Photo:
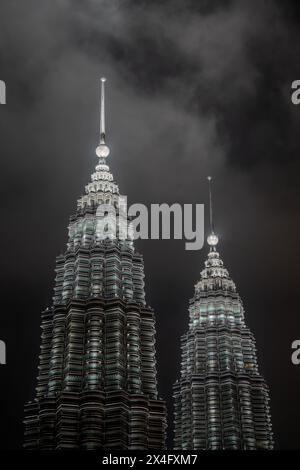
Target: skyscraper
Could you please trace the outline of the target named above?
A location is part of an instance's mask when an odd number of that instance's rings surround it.
[[[214,231],[212,212],[211,185],[210,180],[210,210],[211,232],[208,238],[210,249],[200,281],[196,284],[194,296],[190,301],[189,314],[189,329],[182,337],[181,346],[182,354],[180,379],[174,384],[175,416],[175,425],[174,448],[180,450],[257,449],[273,449],[273,439],[269,405],[269,394],[267,386],[258,369],[256,354],[255,339],[245,323],[243,306],[235,285],[223,263],[217,250],[218,238]]]
[[[36,394],[36,398],[25,406],[25,449],[163,449],[165,445],[166,413],[164,402],[158,398],[155,353],[155,320],[153,310],[145,303],[144,280],[144,268],[142,256],[136,252],[129,233],[124,237],[112,237],[107,211],[115,209],[120,227],[128,222],[127,215],[122,213],[120,194],[106,161],[110,151],[106,144],[104,79],[101,79],[100,141],[96,151],[99,161],[83,196],[78,201],[76,214],[70,218],[68,243],[65,253],[57,258],[53,305],[42,313],[42,331]],[[99,210],[105,203],[105,211],[99,215]]]

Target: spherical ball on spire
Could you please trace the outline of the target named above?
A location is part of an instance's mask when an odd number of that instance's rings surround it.
[[[106,78],[104,77],[102,77],[101,80],[102,82],[106,82]]]
[[[108,146],[104,144],[100,144],[96,149],[96,155],[100,158],[105,158],[109,156],[110,152],[110,150]]]
[[[219,241],[219,240],[218,236],[213,233],[209,235],[207,239],[207,242],[209,246],[213,247],[217,246],[217,245]]]

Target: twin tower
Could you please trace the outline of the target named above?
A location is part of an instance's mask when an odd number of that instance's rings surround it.
[[[155,319],[153,310],[146,304],[144,286],[144,266],[142,256],[135,251],[132,239],[102,238],[97,230],[97,208],[102,204],[112,205],[119,210],[119,190],[106,162],[110,152],[105,140],[105,120],[104,85],[105,79],[101,79],[101,100],[100,141],[96,151],[99,161],[83,196],[78,201],[76,213],[70,219],[68,240],[66,252],[57,258],[53,304],[42,313],[42,329],[36,395],[25,407],[25,448],[41,450],[70,449],[95,449],[128,450],[165,449],[166,427],[166,403],[158,397],[155,342]],[[211,234],[208,239],[210,250],[189,308],[189,329],[182,337],[181,374],[174,387],[174,450],[259,449],[272,449],[273,443],[268,389],[258,370],[254,337],[245,324],[242,302],[217,250],[218,240],[211,224]]]

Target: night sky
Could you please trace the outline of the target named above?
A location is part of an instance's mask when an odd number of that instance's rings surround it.
[[[68,221],[97,161],[94,151],[98,140],[99,76],[107,76],[107,140],[111,149],[109,164],[122,194],[128,195],[129,203],[208,203],[206,175],[214,176],[215,226],[220,238],[220,252],[244,302],[247,323],[256,337],[260,370],[270,387],[272,418],[277,449],[300,448],[300,368],[291,364],[291,343],[300,337],[299,281],[299,240],[300,108],[291,104],[291,83],[300,78],[300,7],[297,1],[227,0],[167,0],[163,1],[71,0],[41,2],[37,0],[0,0],[0,79],[6,80],[8,104],[0,106],[1,204],[1,297],[0,338],[7,343],[7,365],[0,368],[0,449],[17,449],[23,445],[23,404],[34,397],[40,340],[40,312],[52,303],[55,257],[66,249]],[[207,254],[207,247],[197,252],[185,251],[184,241],[139,241],[136,246],[144,254],[147,301],[155,309],[157,322],[157,352],[160,395],[168,400],[170,424],[172,419],[172,386],[179,374],[180,360],[180,336],[186,331],[188,323],[188,305]]]

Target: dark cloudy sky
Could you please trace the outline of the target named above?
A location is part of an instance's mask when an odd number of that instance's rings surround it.
[[[7,106],[0,106],[1,204],[1,293],[0,338],[7,342],[8,364],[0,367],[0,448],[21,448],[23,404],[33,397],[39,349],[40,311],[51,303],[55,256],[65,250],[68,221],[96,163],[94,151],[98,137],[98,78],[103,75],[107,76],[108,139],[111,150],[109,162],[122,194],[127,194],[130,202],[207,203],[206,175],[213,174],[215,182],[216,227],[221,239],[220,251],[244,301],[247,322],[257,339],[260,368],[271,389],[271,407],[277,448],[300,448],[299,424],[300,420],[300,368],[291,365],[291,342],[300,338],[299,281],[299,234],[300,107],[292,106],[290,98],[292,81],[300,78],[300,9],[296,1],[256,0],[167,0],[163,1],[77,0],[26,1],[0,0],[0,78],[7,84]],[[199,277],[207,251],[186,252],[183,242],[145,241],[138,246],[144,254],[148,302],[155,308],[157,320],[158,362],[161,395],[169,399],[170,419],[172,386],[179,372],[179,339],[188,324],[188,300]]]

